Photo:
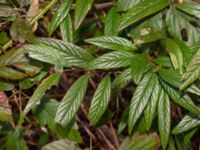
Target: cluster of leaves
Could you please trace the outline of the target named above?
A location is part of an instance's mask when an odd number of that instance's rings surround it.
[[[200,26],[199,22],[200,16],[200,4],[190,1],[150,0],[119,0],[114,3],[102,20],[95,12],[98,8],[94,0],[63,0],[58,6],[50,22],[43,22],[45,32],[47,37],[35,37],[32,31],[39,31],[41,22],[37,24],[38,19],[57,1],[53,0],[39,12],[37,1],[31,2],[27,0],[18,0],[11,2],[3,0],[4,5],[0,6],[0,19],[3,25],[12,24],[10,30],[11,40],[3,30],[0,34],[1,55],[0,60],[0,91],[10,91],[17,87],[21,89],[30,89],[41,81],[29,100],[16,116],[2,106],[0,108],[0,119],[2,123],[2,134],[6,134],[5,139],[7,149],[27,149],[26,143],[23,138],[24,131],[20,127],[27,122],[31,110],[34,117],[41,127],[45,126],[60,139],[66,138],[78,142],[82,142],[75,117],[80,105],[84,98],[87,90],[88,81],[94,78],[94,72],[98,70],[104,72],[104,76],[94,93],[89,110],[88,117],[93,125],[98,125],[107,110],[111,99],[121,98],[119,93],[128,86],[132,88],[132,97],[130,101],[126,96],[126,106],[118,125],[118,135],[124,134],[123,132],[128,125],[128,132],[131,136],[126,138],[120,148],[124,150],[139,149],[158,149],[161,143],[163,149],[169,148],[174,149],[191,149],[191,139],[200,126],[200,107],[198,106],[200,93],[199,83],[198,79],[200,75]],[[79,69],[85,71],[71,86],[61,101],[45,97],[45,92],[53,86],[58,85],[61,76],[66,68]],[[71,149],[77,143],[69,143],[63,139],[42,147],[46,150],[51,149],[59,145],[61,149]],[[181,119],[172,114],[180,107],[185,116]],[[156,132],[160,134],[140,135],[134,132],[148,132],[146,131]],[[18,44],[11,49],[5,50],[12,44],[12,40]],[[25,13],[25,17],[18,16],[28,9],[29,13]],[[95,13],[95,20],[91,17],[89,12]],[[51,38],[55,35],[60,35],[61,39]],[[12,126],[8,129],[5,122],[9,122]],[[98,28],[98,22],[103,23],[103,27]],[[43,140],[49,136],[44,132]],[[53,68],[53,73],[48,73]],[[143,141],[142,144],[136,141]],[[36,17],[32,16],[36,12]],[[48,16],[44,19],[49,20]]]

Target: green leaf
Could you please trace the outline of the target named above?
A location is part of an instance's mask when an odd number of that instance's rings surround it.
[[[182,52],[180,48],[176,43],[174,40],[170,39],[166,39],[165,41],[166,45],[166,47],[170,56],[173,66],[176,71],[178,68],[181,75],[183,71],[183,56]]]
[[[0,67],[0,77],[7,79],[13,80],[17,80],[25,78],[27,75],[21,72],[20,72],[8,67],[2,67],[4,66]]]
[[[164,150],[166,149],[168,143],[170,132],[171,121],[170,108],[170,103],[168,95],[166,94],[164,90],[161,90],[160,99],[159,97],[158,106],[158,124],[160,137],[162,146]]]
[[[149,64],[148,55],[147,53],[143,53],[143,54],[137,56],[132,59],[131,64],[132,77],[133,81],[137,84],[139,84],[139,83],[141,80],[143,76],[143,75],[147,69],[147,67]]]
[[[117,3],[117,9],[120,11],[126,11],[134,6],[142,1],[143,0],[118,0]]]
[[[91,69],[109,69],[120,68],[128,66],[131,64],[131,60],[134,59],[135,55],[129,52],[123,51],[116,51],[108,53],[107,53],[95,59],[91,62]]]
[[[128,68],[125,70],[119,75],[115,78],[112,84],[112,89],[117,90],[119,90],[127,86],[130,81],[131,83],[132,77],[132,73],[131,68]]]
[[[56,111],[59,105],[59,102],[53,99],[43,99],[39,105],[36,105],[36,107],[34,107],[33,112],[34,115],[37,119],[40,125],[43,126],[48,125],[48,126],[51,130],[55,130],[56,127],[54,122],[54,118],[56,114]]]
[[[92,99],[91,105],[89,111],[89,118],[93,124],[95,124],[97,123],[104,113],[108,105],[111,95],[111,80],[109,75],[108,75],[104,77],[100,83]]]
[[[70,88],[67,93],[62,100],[61,103],[58,108],[57,111],[55,119],[55,122],[62,125],[63,126],[65,126],[71,122],[71,121],[74,117],[78,109],[80,104],[84,97],[87,87],[87,86],[89,75],[83,75],[76,81],[75,82]]]
[[[51,35],[60,24],[66,17],[67,16],[73,1],[74,0],[66,0],[68,1],[63,1],[60,5],[53,17],[49,27],[49,35]]]
[[[159,137],[156,133],[144,134],[140,134],[136,132],[136,133],[129,137],[126,137],[125,139],[120,146],[119,150],[156,150],[158,149],[160,145],[159,143],[160,141],[159,142]]]
[[[69,67],[70,66],[83,67],[87,67],[89,62],[93,59],[92,55],[87,51],[71,43],[65,42],[59,40],[48,38],[39,38],[32,42],[34,42],[34,44],[25,45],[25,50],[29,52],[30,57],[34,58],[35,59],[59,66],[65,66]]]
[[[12,149],[19,150],[28,150],[28,148],[23,138],[23,133],[22,129],[18,128],[16,128],[16,129],[8,134],[6,138],[6,150],[14,150]]]
[[[194,128],[198,126],[200,126],[200,117],[199,115],[195,115],[190,113],[191,114],[189,114],[185,116],[184,117],[174,128],[172,131],[173,134],[179,134],[185,132]]]
[[[158,73],[162,80],[169,84],[170,85],[174,87],[179,89],[179,87],[180,87],[182,83],[182,79],[180,74],[178,72],[171,70],[160,69],[158,72]],[[186,91],[197,95],[200,96],[200,91],[199,87],[194,84],[193,84],[187,88]]]
[[[166,7],[169,3],[169,0],[144,0],[143,2],[139,3],[130,9],[125,13],[122,16],[121,21],[119,25],[119,30],[121,30],[132,24],[133,24],[142,19],[159,11]]]
[[[139,118],[148,102],[149,99],[152,93],[153,89],[155,85],[156,75],[152,73],[147,73],[137,87],[131,101],[129,113],[128,123],[128,127],[129,133],[131,133],[134,126],[136,122]]]
[[[187,110],[195,114],[200,114],[200,110],[199,107],[198,107],[189,99],[181,96],[181,94],[179,93],[174,89],[162,81],[160,79],[160,82],[162,86],[171,99],[176,103]]]
[[[117,36],[118,34],[118,26],[120,22],[120,17],[118,13],[117,14],[117,10],[116,7],[112,7],[108,12],[105,19],[104,34],[106,36]]]
[[[0,56],[0,66],[12,65],[16,63],[22,62],[24,61],[25,51],[23,48],[18,48],[20,49],[12,49],[10,50],[4,54]]]
[[[94,0],[83,0],[85,1],[81,0],[76,0],[75,13],[75,19],[74,21],[75,29],[78,29],[84,19],[88,12],[91,8]]]
[[[69,13],[64,19],[60,25],[60,30],[62,38],[63,41],[72,43],[73,41],[73,27],[71,17]]]
[[[104,36],[100,37],[97,37],[85,40],[88,43],[99,46],[100,47],[113,50],[124,51],[130,51],[128,50],[135,51],[136,49],[136,48],[133,43],[124,38],[115,36]]]
[[[186,19],[189,17],[187,15],[177,10],[173,7],[172,8],[168,10],[166,17],[166,24],[168,28],[167,28],[169,32],[172,36],[181,40],[185,39],[186,43],[190,45],[195,42],[198,42],[200,39],[200,28],[198,28],[192,25],[190,20]],[[186,32],[184,37],[182,37],[182,30],[185,30]],[[191,22],[195,22],[194,20]]]
[[[161,85],[160,87],[159,82],[157,78],[156,78],[153,90],[152,91],[151,97],[149,99],[146,107],[144,111],[144,114],[145,122],[147,130],[149,130],[151,126],[152,122],[154,118],[154,116],[156,109],[159,98],[161,91]]]
[[[198,78],[200,75],[200,66],[199,68],[200,62],[200,48],[193,57],[192,59],[187,67],[186,71],[183,75],[184,82],[181,86],[180,89],[183,89],[187,87],[197,79],[198,79]]]
[[[188,3],[190,2],[185,2],[181,3],[175,6],[182,11],[183,11],[191,15],[193,15],[198,18],[200,18],[200,5],[198,3],[192,2]]]
[[[123,130],[124,130],[127,125],[127,120],[129,112],[129,105],[128,105],[123,112],[119,122],[118,124],[118,128],[117,133],[119,136]]]
[[[59,141],[54,141],[44,146],[43,146],[41,150],[54,150],[52,149],[57,150],[73,150],[71,149],[77,150],[81,150],[75,142],[73,142],[65,140],[57,140]]]
[[[50,76],[43,80],[41,84],[38,87],[33,94],[31,98],[28,102],[23,112],[25,116],[32,108],[34,108],[38,103],[39,105],[40,101],[45,93],[47,89],[51,88],[50,87],[58,84],[60,77],[60,73],[56,73],[51,75]]]
[[[0,80],[0,91],[8,91],[13,89],[14,88],[14,84],[4,81]]]

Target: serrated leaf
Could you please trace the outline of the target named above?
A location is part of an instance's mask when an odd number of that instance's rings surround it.
[[[160,138],[163,149],[165,150],[167,146],[169,138],[170,132],[171,121],[170,108],[170,103],[169,98],[167,94],[162,88],[160,96],[158,103],[158,123]]]
[[[193,57],[192,59],[187,67],[186,71],[183,75],[184,82],[181,86],[180,89],[183,89],[187,87],[197,79],[198,79],[198,78],[200,74],[200,66],[199,68],[200,62],[200,48]]]
[[[161,85],[160,87],[159,82],[157,78],[156,78],[154,86],[154,90],[153,88],[151,96],[149,99],[146,107],[144,111],[144,114],[145,122],[147,130],[149,130],[151,126],[152,122],[154,118],[154,116],[156,109],[159,98],[161,91]]]
[[[120,11],[126,11],[134,6],[142,1],[143,0],[118,0],[117,3],[117,9]]]
[[[27,104],[23,112],[24,116],[25,115],[33,108],[38,104],[39,104],[41,99],[45,93],[50,87],[58,84],[60,77],[60,73],[57,73],[53,74],[48,77],[42,81],[42,82],[35,91],[30,99]]]
[[[105,19],[104,31],[104,35],[107,36],[117,36],[118,34],[118,26],[120,21],[120,17],[118,13],[117,14],[117,10],[116,7],[112,7],[108,12]]]
[[[49,29],[49,35],[51,35],[56,29],[60,24],[66,17],[67,16],[73,1],[74,0],[67,0],[62,2],[57,10],[57,11],[54,15],[50,24]]]
[[[179,134],[194,128],[200,125],[200,119],[199,115],[195,115],[190,113],[191,114],[189,114],[185,116],[184,117],[174,128],[172,131],[173,134]]]
[[[133,60],[132,58],[131,65],[132,77],[133,81],[137,84],[139,84],[139,83],[141,80],[143,76],[143,75],[147,69],[148,63],[149,65],[148,57],[147,53],[142,53],[144,54],[138,55],[136,58],[135,56]]]
[[[180,87],[182,83],[182,79],[180,74],[178,72],[171,70],[160,69],[158,72],[158,73],[162,80],[169,84],[170,85],[174,87],[179,89],[179,87]],[[199,87],[194,84],[193,84],[187,88],[186,91],[197,95],[200,96],[200,91]]]
[[[124,51],[130,51],[128,50],[135,51],[137,49],[133,43],[124,38],[115,36],[104,36],[100,37],[97,37],[84,40],[88,43],[96,45],[100,47],[113,50]]]
[[[160,141],[158,135],[156,133],[144,134],[140,134],[136,132],[136,133],[131,136],[125,138],[125,139],[120,146],[119,150],[157,150],[160,145]]]
[[[174,40],[170,39],[166,39],[165,41],[166,45],[166,47],[170,56],[174,69],[177,70],[177,68],[182,75],[183,69],[183,56],[182,52],[180,48],[176,43]]]
[[[191,15],[193,15],[198,18],[200,18],[200,5],[198,3],[192,2],[185,2],[181,3],[175,6],[182,11],[183,11]]]
[[[59,141],[54,141],[42,147],[41,150],[73,150],[71,149],[76,150],[81,150],[75,142],[70,142],[66,140],[57,140]]]
[[[142,113],[145,107],[146,106],[151,95],[155,84],[156,76],[155,74],[151,73],[147,73],[144,77],[140,83],[137,87],[132,98],[130,106],[128,122],[128,127],[129,133],[131,133],[134,126],[136,122]]]
[[[79,78],[79,79],[75,81],[68,91],[67,93],[62,100],[61,103],[58,108],[57,111],[55,119],[55,122],[63,126],[65,126],[70,123],[71,120],[73,119],[75,115],[78,110],[80,104],[84,97],[87,87],[88,80],[89,76],[88,75],[84,75]]]
[[[90,53],[83,49],[71,43],[65,42],[59,40],[48,38],[39,38],[34,41],[33,40],[33,44],[25,45],[24,48],[27,52],[29,52],[30,57],[34,58],[35,59],[59,66],[65,66],[69,67],[70,66],[83,67],[87,67],[89,62],[93,59],[92,55]]]
[[[75,29],[78,29],[80,25],[84,19],[88,12],[91,8],[94,0],[83,0],[85,1],[81,0],[76,0],[75,13],[75,19],[74,23],[75,25]]]
[[[123,88],[128,85],[129,81],[130,83],[132,79],[132,73],[131,68],[128,68],[125,70],[113,80],[112,87],[112,89],[117,90],[119,90]]]
[[[135,55],[129,52],[118,51],[114,51],[114,52],[107,53],[95,59],[91,62],[91,69],[109,69],[120,68],[128,66],[131,64],[131,60],[135,57],[136,57]]]
[[[69,13],[64,19],[60,25],[60,30],[62,38],[63,41],[72,43],[73,41],[73,27],[72,23],[71,16]]]
[[[94,124],[96,124],[102,116],[106,109],[108,105],[111,95],[111,80],[109,75],[108,75],[103,78],[95,92],[95,93],[92,99],[91,105],[89,111],[89,117],[90,121]]]
[[[187,44],[191,45],[192,43],[197,42],[200,40],[200,28],[193,26],[193,25],[189,19],[186,19],[189,17],[185,14],[184,14],[173,7],[172,8],[168,10],[166,17],[166,24],[168,28],[167,28],[169,32],[172,36],[181,40],[186,39]],[[184,30],[186,31],[185,36],[187,37],[182,37],[182,30]],[[194,19],[193,22],[195,22]]]
[[[176,103],[187,110],[195,114],[200,114],[200,110],[199,107],[198,107],[189,99],[181,96],[181,94],[171,87],[162,81],[160,79],[160,82],[162,86],[171,99]]]
[[[140,20],[161,10],[166,7],[169,3],[169,0],[145,0],[140,3],[139,3],[130,9],[125,13],[122,16],[121,21],[119,26],[119,30],[121,30],[134,23],[135,23]]]

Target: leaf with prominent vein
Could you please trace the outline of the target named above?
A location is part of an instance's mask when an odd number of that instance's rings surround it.
[[[56,29],[60,24],[66,17],[67,16],[73,1],[74,0],[66,0],[62,2],[59,7],[57,11],[54,15],[49,27],[49,35],[51,35]]]
[[[80,104],[84,97],[87,87],[88,79],[89,75],[84,75],[75,81],[66,94],[62,100],[61,103],[58,108],[57,111],[55,119],[55,122],[63,126],[65,126],[71,122],[75,115],[78,110]]]
[[[92,99],[92,101],[89,112],[89,118],[93,124],[96,124],[102,116],[104,113],[108,105],[110,99],[111,93],[111,80],[109,75],[107,75],[107,76],[103,78],[103,79],[100,83]]]
[[[159,82],[157,78],[157,76],[156,78],[153,90],[152,91],[151,97],[150,98],[144,111],[144,114],[145,122],[147,130],[149,130],[151,126],[152,122],[154,118],[154,115],[156,110],[157,104],[160,94],[161,90],[161,85],[160,87]]]
[[[167,50],[168,50],[173,66],[176,71],[178,68],[181,75],[183,71],[183,55],[181,50],[179,46],[180,45],[177,45],[175,41],[171,39],[166,39],[165,41]]]
[[[84,19],[88,12],[91,8],[94,0],[76,0],[75,13],[75,19],[74,21],[75,29],[78,29]]]
[[[59,65],[60,63],[60,66],[65,66],[69,67],[70,66],[74,66],[82,68],[83,67],[87,67],[89,62],[93,59],[93,56],[87,51],[71,43],[60,41],[62,40],[58,40],[49,38],[37,38],[33,43],[26,46],[25,45],[25,49],[29,52],[30,57],[53,64]]]
[[[135,23],[140,20],[161,10],[165,8],[169,3],[169,0],[144,0],[143,2],[139,3],[130,9],[125,13],[123,14],[121,18],[122,18],[119,26],[119,30],[121,30],[134,23]]]
[[[198,79],[198,78],[200,75],[200,48],[193,57],[188,66],[187,67],[186,71],[183,75],[183,79],[185,80],[183,84],[181,85],[180,89],[183,89],[187,87],[197,79]]]
[[[180,87],[182,83],[182,79],[180,74],[176,71],[170,70],[160,69],[158,72],[159,75],[161,79],[170,85],[174,87],[179,89],[179,87]],[[187,88],[186,91],[197,95],[200,96],[200,91],[199,87],[194,84],[193,84]]]
[[[144,54],[138,55],[136,58],[135,56],[133,60],[132,58],[131,65],[132,77],[133,81],[137,84],[139,84],[139,83],[141,80],[143,76],[143,75],[147,69],[147,67],[149,64],[148,57],[147,53],[142,53]]]
[[[100,47],[113,50],[124,51],[130,51],[128,50],[135,51],[137,49],[133,43],[124,38],[115,36],[104,36],[100,37],[97,37],[84,40],[88,43],[96,45]]]
[[[25,115],[34,107],[38,104],[40,103],[40,101],[45,93],[50,87],[58,84],[60,77],[60,73],[57,73],[50,75],[48,78],[44,79],[40,85],[38,87],[33,94],[31,98],[28,102],[23,112],[24,116]]]
[[[143,0],[118,0],[117,3],[117,7],[118,11],[126,11],[134,6],[142,1]]]
[[[182,32],[184,29],[186,36],[187,34],[187,41],[185,41],[186,43],[190,45],[194,43],[194,42],[198,42],[200,39],[200,28],[199,28],[195,26],[190,22],[195,22],[194,24],[198,22],[196,21],[192,21],[185,19],[188,18],[187,14],[185,14],[177,10],[176,8],[172,7],[171,10],[170,8],[166,14],[166,23],[168,31],[171,35],[172,36],[181,40],[183,40],[183,36]]]
[[[193,2],[187,3],[189,2],[184,2],[175,6],[182,11],[183,11],[191,15],[193,15],[198,18],[200,19],[200,4]]]
[[[190,114],[187,115],[183,117],[183,118],[175,127],[172,131],[173,134],[179,134],[192,129],[200,125],[200,116],[198,115],[199,116],[190,113]]]
[[[162,86],[171,99],[176,103],[187,110],[195,114],[200,114],[200,108],[198,107],[189,99],[181,96],[181,94],[171,87],[162,81],[160,79],[160,82]]]
[[[62,38],[63,41],[72,43],[73,41],[73,27],[71,18],[70,14],[68,14],[65,19],[64,19],[60,25],[60,30]]]
[[[152,73],[147,73],[149,74],[146,74],[140,83],[137,87],[131,101],[129,113],[128,123],[128,127],[129,133],[131,133],[134,126],[136,122],[142,113],[145,107],[146,106],[151,95],[155,84],[156,76],[156,75]]]
[[[166,149],[168,143],[170,132],[171,121],[170,108],[170,103],[169,98],[167,94],[162,88],[160,96],[158,103],[158,124],[160,137],[162,146],[164,150]]]
[[[121,89],[127,86],[130,81],[131,83],[132,77],[132,73],[131,68],[128,68],[125,70],[119,75],[115,78],[112,84],[112,89],[116,90],[116,91]]]
[[[135,57],[137,57],[133,54],[129,52],[115,51],[113,52],[107,53],[95,59],[91,62],[91,64],[90,68],[93,69],[112,69],[125,67],[130,65],[131,64],[131,60]]]
[[[109,10],[108,14],[106,16],[105,20],[104,35],[107,36],[117,36],[118,34],[118,26],[120,21],[120,17],[118,13],[117,14],[117,10],[116,7],[113,7],[113,8]]]

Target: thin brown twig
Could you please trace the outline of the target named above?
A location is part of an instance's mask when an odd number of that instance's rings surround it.
[[[76,117],[76,119],[82,126],[85,131],[90,137],[90,138],[94,139],[93,140],[96,144],[100,150],[103,150],[102,146],[101,146],[92,132],[82,123],[78,117]]]
[[[105,135],[103,131],[99,128],[97,130],[102,137],[105,141],[108,146],[111,150],[116,150],[115,146],[109,141],[111,140],[108,140],[108,139]],[[87,119],[87,114],[88,114],[86,109],[83,103],[81,103],[81,108],[80,106],[81,110]]]
[[[119,148],[119,140],[118,139],[115,131],[111,121],[109,123],[111,131],[113,135],[113,136],[117,149]]]
[[[116,149],[113,145],[104,134],[102,130],[99,128],[97,129],[100,134],[106,143],[108,145],[109,149],[113,150],[117,150]]]

